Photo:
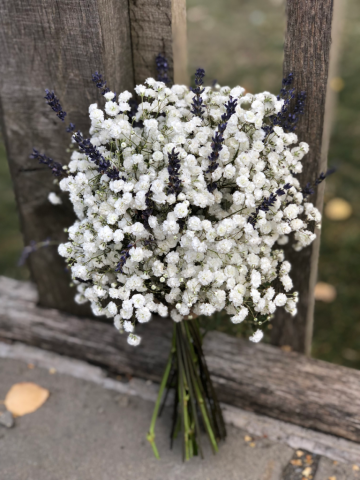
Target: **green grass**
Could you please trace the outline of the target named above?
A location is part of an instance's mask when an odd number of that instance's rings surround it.
[[[313,356],[360,369],[360,231],[359,212],[355,207],[360,204],[360,93],[359,83],[360,73],[360,3],[356,0],[348,0],[343,37],[340,72],[345,85],[339,96],[334,129],[329,152],[329,164],[337,164],[340,170],[327,181],[326,200],[336,196],[346,199],[352,204],[354,212],[351,218],[342,222],[334,222],[325,218],[323,224],[321,251],[319,269],[319,280],[330,283],[336,287],[338,294],[336,300],[330,304],[316,302]],[[285,25],[284,5],[281,0],[187,0],[189,14],[188,31],[189,57],[189,71],[193,72],[198,66],[205,68],[209,81],[215,79],[222,85],[242,85],[248,90],[254,92],[266,90],[278,93],[282,77],[283,37]],[[6,160],[4,147],[0,144],[0,274],[18,278],[29,278],[25,267],[17,268],[17,260],[23,247],[12,186]],[[237,327],[214,319],[211,325],[235,335],[241,334]]]

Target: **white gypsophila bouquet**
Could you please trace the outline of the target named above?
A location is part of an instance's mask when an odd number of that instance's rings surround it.
[[[289,274],[291,267],[279,246],[284,245],[292,234],[294,249],[299,250],[309,245],[315,238],[310,222],[319,226],[321,215],[314,205],[304,201],[306,194],[294,176],[302,171],[301,159],[310,150],[306,143],[297,144],[297,135],[280,125],[294,92],[286,89],[291,80],[283,84],[283,99],[266,92],[252,95],[239,86],[217,88],[203,87],[204,70],[196,71],[194,90],[182,85],[167,87],[165,83],[149,78],[135,89],[139,102],[136,108],[130,92],[126,91],[117,96],[104,87],[105,106],[90,105],[91,137],[86,140],[80,132],[73,133],[73,142],[79,149],[73,152],[68,167],[63,167],[35,151],[33,157],[47,164],[60,175],[68,174],[59,182],[60,190],[68,193],[78,219],[68,230],[69,242],[59,245],[59,254],[65,257],[78,290],[76,301],[81,303],[90,301],[93,314],[113,318],[115,326],[120,332],[127,331],[129,344],[138,345],[141,339],[136,333],[136,324],[149,322],[153,313],[175,321],[173,346],[163,380],[148,438],[157,454],[154,438],[154,426],[162,393],[171,378],[177,389],[178,419],[182,426],[185,459],[197,453],[200,423],[204,426],[215,452],[217,448],[217,440],[226,436],[221,411],[215,397],[201,349],[201,337],[197,316],[208,316],[225,309],[233,323],[249,322],[253,331],[250,341],[258,342],[263,337],[262,326],[270,321],[276,309],[282,307],[295,316],[298,297]],[[65,115],[53,92],[47,92],[47,101],[63,121]],[[101,89],[106,85],[97,72],[93,79]],[[59,203],[58,195],[50,194],[50,202]],[[193,401],[185,402],[187,394]]]

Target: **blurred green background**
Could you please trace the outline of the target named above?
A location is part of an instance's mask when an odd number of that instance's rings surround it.
[[[327,180],[325,199],[325,212],[329,214],[324,216],[318,281],[325,282],[317,294],[328,301],[316,300],[315,327],[313,345],[313,355],[322,359],[360,369],[360,231],[359,214],[355,206],[360,204],[360,100],[360,2],[356,0],[347,0],[344,7],[340,62],[336,78],[331,83],[338,96],[335,118],[329,153],[329,164],[339,166],[338,172]],[[205,68],[208,81],[215,79],[222,85],[241,85],[251,92],[267,90],[277,94],[281,85],[285,15],[284,0],[187,0],[188,12],[188,39],[189,73],[200,67]],[[26,267],[18,267],[17,262],[23,246],[4,146],[0,141],[0,274],[21,279],[30,278]],[[334,220],[330,201],[341,198],[346,201],[345,207],[352,210],[341,220]],[[225,324],[221,329],[229,329]]]

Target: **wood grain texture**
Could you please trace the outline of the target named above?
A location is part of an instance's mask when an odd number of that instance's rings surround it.
[[[326,159],[321,160],[321,154],[329,60],[333,4],[333,0],[287,0],[287,27],[284,51],[284,77],[292,72],[294,76],[294,86],[298,92],[305,91],[307,95],[305,113],[300,119],[297,130],[299,141],[306,141],[310,147],[310,151],[303,159],[303,171],[297,178],[304,187],[308,182],[313,183],[320,172],[326,170]],[[313,325],[314,296],[313,294],[316,280],[319,249],[319,241],[299,252],[295,252],[290,248],[286,248],[286,256],[292,264],[292,275],[295,289],[300,293],[300,300],[298,306],[298,314],[293,318],[282,309],[278,311],[273,322],[272,343],[276,345],[290,345],[292,349],[299,352],[310,353]],[[323,185],[308,200],[322,208],[323,191]]]
[[[286,353],[271,345],[255,344],[213,331],[205,337],[204,348],[208,364],[220,401],[229,404],[306,427],[360,442],[360,372],[306,357],[296,353]],[[64,314],[56,310],[36,307],[36,291],[30,283],[0,277],[0,339],[15,340],[74,357],[102,366],[115,373],[128,374],[157,381],[161,378],[168,356],[171,342],[172,324],[168,319],[155,318],[148,324],[139,326],[137,332],[143,337],[141,345],[136,348],[128,346],[125,336],[119,335],[112,325]]]
[[[172,28],[172,0],[129,0],[131,27],[131,33],[135,84],[139,84],[144,82],[149,77],[157,78],[155,59],[159,53],[165,56],[168,61],[169,67],[169,78],[173,82],[173,61]]]
[[[21,221],[25,244],[50,238],[54,240],[64,240],[63,228],[73,224],[74,216],[70,203],[55,208],[47,200],[48,193],[54,189],[49,169],[28,158],[33,147],[62,163],[67,163],[69,157],[65,152],[70,140],[69,134],[65,133],[65,126],[71,121],[86,135],[89,127],[87,113],[89,104],[101,99],[91,79],[91,74],[96,70],[101,72],[111,88],[116,92],[133,87],[133,77],[128,0],[90,0],[83,2],[72,0],[55,1],[51,0],[0,0],[0,89],[1,123]],[[65,271],[63,259],[58,256],[56,247],[49,247],[30,255],[29,263],[32,276],[39,289],[41,305],[80,314],[89,311],[73,302],[74,292],[69,286],[69,277]],[[44,102],[44,88],[54,89],[67,113],[66,122],[62,123]]]

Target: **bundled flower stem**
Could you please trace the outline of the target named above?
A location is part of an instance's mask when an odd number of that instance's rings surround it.
[[[203,430],[208,437],[213,453],[218,452],[218,441],[225,439],[226,435],[225,425],[219,403],[216,397],[202,349],[202,340],[198,320],[193,320],[174,324],[172,346],[168,362],[161,383],[147,439],[151,443],[155,456],[159,459],[159,454],[155,442],[155,423],[159,414],[161,402],[166,387],[168,392],[170,388],[175,388],[173,418],[173,423],[171,433],[171,444],[180,431],[182,440],[183,460],[185,461],[198,454],[203,458],[203,451],[201,441],[201,434]]]

